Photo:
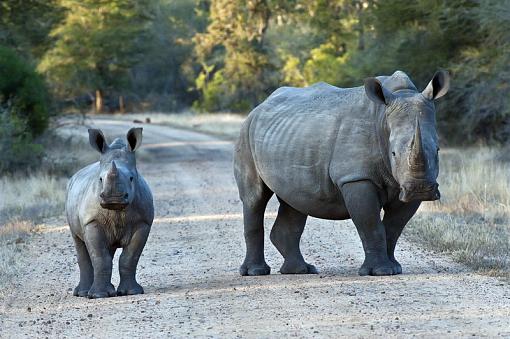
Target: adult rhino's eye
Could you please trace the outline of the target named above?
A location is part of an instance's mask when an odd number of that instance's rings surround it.
[[[100,177],[99,180],[101,183],[103,181],[102,177]]]
[[[396,156],[396,154],[393,150],[392,152],[392,155],[395,156]]]
[[[133,181],[133,177],[130,177],[130,181],[132,182]]]

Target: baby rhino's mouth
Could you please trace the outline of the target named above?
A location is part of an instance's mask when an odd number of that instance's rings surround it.
[[[101,199],[100,203],[101,207],[106,209],[113,210],[121,210],[126,208],[129,203],[128,202],[128,194],[124,194],[120,195],[115,195],[107,196],[101,195]]]
[[[418,182],[414,183],[406,183],[402,185],[400,190],[399,199],[403,202],[407,202],[419,200],[420,201],[434,201],[440,199],[440,193],[438,189],[439,185],[435,182],[431,183]]]

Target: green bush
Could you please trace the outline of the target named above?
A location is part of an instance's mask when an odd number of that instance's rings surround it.
[[[34,68],[17,56],[15,52],[8,48],[0,46],[0,104],[4,109],[8,108],[11,116],[26,123],[29,133],[34,137],[40,135],[47,127],[49,119],[48,108],[48,93],[42,78],[35,72]]]
[[[0,173],[28,168],[35,164],[40,160],[43,153],[42,146],[34,143],[34,138],[42,134],[48,126],[49,117],[48,110],[48,93],[42,79],[31,66],[18,57],[12,50],[0,46]]]
[[[8,107],[0,108],[0,173],[11,172],[18,169],[24,169],[29,168],[40,161],[43,154],[43,150],[41,145],[33,143],[33,138],[27,130],[25,122],[9,112]]]

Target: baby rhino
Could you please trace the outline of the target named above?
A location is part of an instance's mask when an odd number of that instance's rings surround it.
[[[142,128],[131,128],[127,134],[127,144],[118,138],[108,145],[102,132],[97,129],[89,129],[89,140],[92,147],[101,153],[100,161],[83,168],[71,178],[67,189],[66,212],[72,235],[75,244],[80,272],[80,281],[73,294],[77,296],[92,298],[100,298],[118,295],[128,295],[141,294],[145,291],[137,282],[135,278],[137,264],[148,237],[154,216],[153,198],[149,186],[136,169],[135,151],[142,143]],[[116,291],[111,283],[112,267],[112,259],[117,248],[123,248],[119,261],[120,283]]]

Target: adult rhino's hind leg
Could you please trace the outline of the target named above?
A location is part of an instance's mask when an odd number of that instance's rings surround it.
[[[307,215],[301,213],[293,208],[280,199],[280,205],[277,217],[271,231],[270,238],[272,242],[284,258],[284,263],[280,269],[280,273],[285,274],[318,274],[317,270],[313,265],[306,263],[300,250],[300,240],[306,223]]]
[[[394,269],[394,265],[389,259],[387,250],[386,231],[380,217],[381,206],[376,186],[369,181],[359,181],[344,184],[341,189],[344,200],[352,220],[356,227],[362,242],[365,254],[365,258],[364,262],[359,270],[359,275],[374,275],[378,276],[385,275],[392,275],[397,273]]]
[[[240,274],[243,276],[266,275],[270,274],[270,268],[265,261],[264,252],[264,215],[267,204],[273,193],[265,184],[258,175],[247,143],[243,143],[243,137],[236,146],[236,151],[234,155],[234,172],[239,191],[240,198],[243,204],[243,211],[244,233],[246,248],[246,255],[243,263],[240,268]]]
[[[245,259],[240,268],[240,273],[242,276],[265,275],[270,274],[270,268],[265,261],[264,252],[264,213],[268,202],[272,194],[272,192],[266,187],[259,187],[255,190],[259,192],[256,198],[252,196],[252,197],[243,200],[243,210],[244,232],[246,247],[246,254]]]

